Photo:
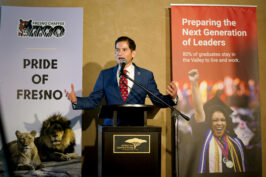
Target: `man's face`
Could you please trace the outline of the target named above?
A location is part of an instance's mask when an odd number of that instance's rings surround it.
[[[129,48],[128,43],[127,41],[121,41],[116,44],[115,53],[116,59],[118,63],[122,62],[120,61],[124,59],[127,61],[127,66],[126,64],[125,68],[131,64],[132,63],[132,59],[135,57],[136,53],[136,51],[133,51]]]
[[[215,111],[212,115],[212,128],[211,126],[214,136],[218,137],[222,137],[223,136],[226,129],[227,124],[226,123],[226,119],[223,113],[219,111]]]

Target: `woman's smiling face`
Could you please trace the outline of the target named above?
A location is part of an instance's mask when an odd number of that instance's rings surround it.
[[[221,138],[224,134],[227,126],[226,119],[225,115],[220,111],[215,111],[212,115],[212,122],[211,126],[214,136]]]

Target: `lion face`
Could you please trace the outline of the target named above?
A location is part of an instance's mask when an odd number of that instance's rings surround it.
[[[60,145],[64,134],[64,130],[62,126],[60,124],[56,123],[56,124],[51,125],[47,130],[46,132],[48,137],[49,137],[49,139],[50,143],[54,146]]]
[[[26,153],[28,152],[35,146],[34,141],[36,134],[36,130],[35,132],[34,130],[29,133],[21,133],[20,131],[16,131],[17,141],[18,147],[20,151],[21,149],[21,151]]]
[[[64,144],[66,140],[65,141],[66,135],[66,130],[69,130],[70,128],[70,121],[69,121],[61,116],[59,115],[55,115],[43,122],[43,124],[41,132],[41,137],[43,142],[48,148],[60,150],[62,149],[62,146],[66,146]]]

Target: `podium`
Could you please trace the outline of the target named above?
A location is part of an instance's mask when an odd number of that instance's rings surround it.
[[[147,124],[147,119],[153,119],[155,115],[156,115],[160,108],[160,107],[155,106],[151,105],[133,104],[124,104],[120,105],[104,105],[102,106],[98,117],[101,118],[112,118],[113,120],[113,126],[116,127],[117,125],[124,126],[146,126]]]
[[[161,127],[153,127],[147,126],[147,119],[152,119],[160,108],[155,106],[149,105],[126,104],[124,105],[106,105],[102,106],[99,116],[99,118],[104,118],[108,117],[113,119],[113,126],[99,126],[98,131],[98,177],[107,177],[111,176],[122,177],[131,177],[136,176],[140,177],[145,176],[160,177],[161,171]]]

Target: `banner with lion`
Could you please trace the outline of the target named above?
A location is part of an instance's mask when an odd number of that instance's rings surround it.
[[[1,60],[0,71],[0,92],[3,121],[5,127],[7,140],[12,159],[12,162],[15,170],[34,170],[44,168],[48,165],[53,165],[49,162],[63,162],[76,159],[80,165],[81,150],[81,111],[73,111],[72,108],[64,94],[64,89],[68,87],[69,82],[74,83],[78,91],[77,93],[81,96],[82,82],[83,26],[83,8],[77,8],[21,7],[1,6],[0,51],[0,56]],[[68,166],[65,166],[65,170],[69,170]]]

